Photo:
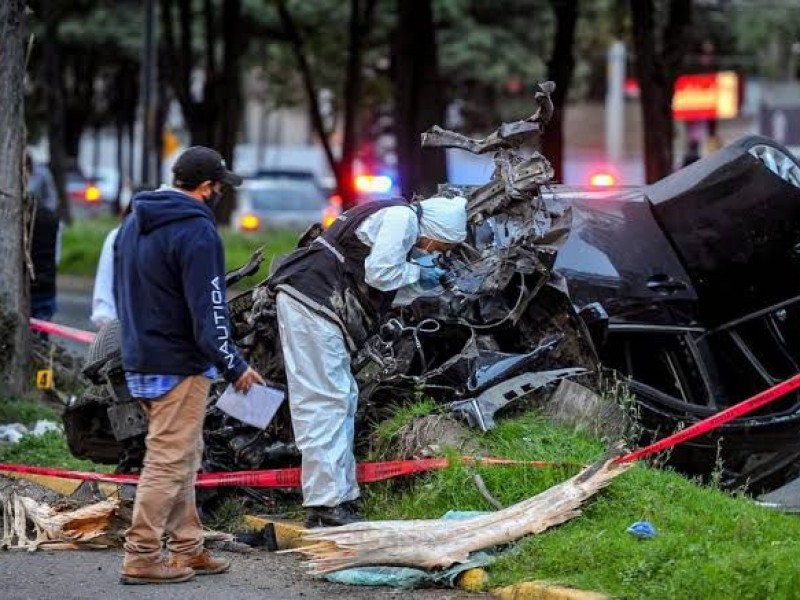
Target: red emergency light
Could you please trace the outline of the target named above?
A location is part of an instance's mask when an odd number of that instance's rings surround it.
[[[612,187],[617,185],[617,179],[615,175],[606,171],[599,171],[594,173],[590,177],[589,182],[592,187]]]
[[[358,192],[365,193],[387,193],[391,190],[393,182],[390,177],[383,175],[358,175],[355,180],[355,187]]]

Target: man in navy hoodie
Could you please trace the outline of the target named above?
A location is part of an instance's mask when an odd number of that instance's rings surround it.
[[[195,506],[195,477],[202,458],[202,428],[211,381],[220,374],[242,393],[255,383],[264,383],[260,375],[245,363],[231,337],[232,329],[227,309],[223,246],[215,225],[213,208],[221,196],[222,184],[237,186],[243,180],[227,169],[222,157],[211,148],[191,147],[182,154],[173,167],[173,187],[163,186],[156,191],[139,193],[133,200],[134,211],[121,225],[114,247],[114,295],[121,324],[123,365],[129,390],[142,404],[149,419],[144,465],[137,490],[131,527],[127,533],[121,583],[173,583],[190,580],[196,574],[214,574],[229,570],[229,561],[213,557],[203,546],[203,529]],[[166,534],[169,559],[162,559],[161,539]]]

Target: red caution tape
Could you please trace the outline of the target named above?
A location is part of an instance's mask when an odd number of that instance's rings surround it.
[[[32,318],[30,320],[30,329],[36,331],[52,335],[81,343],[90,344],[94,341],[96,335],[95,333],[53,323]]]
[[[654,454],[709,432],[734,419],[747,414],[795,390],[800,388],[800,374],[799,374],[723,411],[719,412],[651,445],[615,459],[614,463],[627,463]]]
[[[301,468],[295,467],[282,469],[251,471],[203,473],[197,475],[196,487],[228,487],[301,488]],[[361,483],[371,483],[396,477],[415,474],[448,467],[448,458],[431,458],[427,459],[364,463],[357,464],[357,480]],[[0,464],[0,472],[40,475],[63,478],[119,484],[138,484],[139,475],[114,474],[75,471],[43,467],[9,464]],[[548,468],[567,465],[571,463],[555,463],[540,461],[519,461],[497,458],[486,458],[462,457],[463,463],[487,465],[519,465],[540,468]]]

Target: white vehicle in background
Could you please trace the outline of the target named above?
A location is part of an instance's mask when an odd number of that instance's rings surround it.
[[[119,185],[120,179],[118,169],[107,167],[99,167],[93,171],[90,179],[93,185],[99,192],[99,200],[111,211],[119,190]]]
[[[312,173],[303,171],[281,170],[270,170],[256,173],[253,177],[249,178],[236,190],[237,196],[236,206],[232,218],[232,224],[235,229],[247,233],[251,233],[268,229],[291,229],[302,230],[317,221],[327,227],[338,216],[340,209],[335,203],[330,201]]]

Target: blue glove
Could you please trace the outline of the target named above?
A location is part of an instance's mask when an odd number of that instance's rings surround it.
[[[420,270],[419,286],[424,290],[430,290],[440,285],[440,279],[447,271],[439,267],[422,267]]]

